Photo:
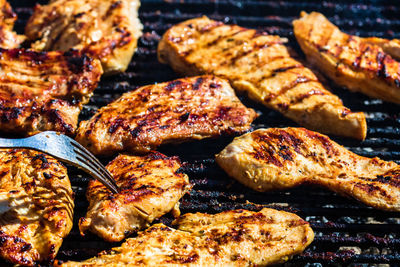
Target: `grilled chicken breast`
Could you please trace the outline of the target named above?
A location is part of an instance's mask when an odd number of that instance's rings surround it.
[[[186,214],[173,222],[177,229],[173,229],[162,224],[156,224],[143,232],[139,233],[138,237],[129,239],[119,247],[113,249],[109,252],[103,252],[99,256],[80,263],[74,262],[69,262],[61,266],[174,266],[178,265],[191,266],[263,266],[286,261],[295,254],[299,254],[312,242],[314,235],[308,223],[297,216],[291,213],[264,208],[259,212],[254,212],[243,210],[228,211],[213,215],[199,213],[193,214]]]
[[[256,113],[251,109],[246,108],[235,95],[233,90],[227,81],[213,76],[201,76],[176,80],[142,87],[123,95],[118,99],[107,106],[102,108],[88,121],[81,122],[76,139],[94,153],[98,155],[110,154],[123,150],[145,152],[155,148],[161,144],[181,142],[193,139],[199,139],[226,134],[240,133],[249,130],[251,122],[255,119]]]
[[[25,36],[19,35],[13,31],[14,26],[17,16],[13,11],[9,3],[5,0],[0,0],[0,48],[6,49],[10,49],[19,47],[21,43],[25,40]]]
[[[353,113],[343,105],[340,99],[324,88],[312,71],[290,56],[287,48],[282,44],[283,40],[278,36],[274,36],[251,29],[242,28],[236,25],[228,25],[202,17],[183,22],[169,29],[162,38],[158,47],[159,62],[169,63],[175,71],[188,75],[194,75],[204,73],[211,73],[228,79],[233,87],[238,90],[247,92],[251,98],[267,106],[280,112],[287,117],[308,128],[323,132],[360,139],[364,139],[366,135],[366,121],[363,113]]]
[[[32,266],[39,262],[50,261],[55,257],[62,243],[63,239],[71,230],[74,204],[72,191],[66,168],[52,157],[31,150],[15,149],[0,149],[0,255],[9,262],[26,266]]]
[[[47,5],[42,6],[37,5],[32,16],[29,20],[26,26],[25,33],[29,40],[35,41],[32,45],[32,49],[42,51],[56,50],[67,51],[71,49],[75,49],[91,55],[100,59],[105,73],[111,73],[121,71],[125,71],[137,46],[137,41],[141,34],[142,26],[138,18],[138,9],[140,5],[140,0],[53,0]]]
[[[391,56],[397,60],[400,60],[400,40],[398,39],[389,40],[387,39],[375,37],[370,37],[366,38],[363,38],[363,41],[380,46],[383,50],[383,51]]]
[[[373,98],[378,98],[395,103],[400,104],[400,63],[394,60],[391,56],[387,54],[377,45],[372,44],[359,37],[346,34],[342,32],[334,25],[325,18],[322,14],[315,12],[308,14],[302,11],[301,18],[293,22],[295,35],[303,51],[306,55],[309,61],[315,65],[327,76],[340,85],[348,88],[353,91],[361,92]]]
[[[87,102],[93,91],[96,87],[102,73],[100,61],[90,59],[86,56],[81,56],[74,53],[48,52],[36,52],[16,49],[8,50],[0,50],[0,131],[15,133],[19,135],[32,135],[41,131],[52,130],[71,135],[77,127],[78,117],[83,104]]]
[[[160,217],[168,212],[173,211],[179,216],[179,200],[190,188],[187,175],[178,172],[180,165],[179,160],[175,157],[167,157],[158,152],[154,152],[142,157],[136,156],[120,155],[108,164],[107,168],[113,176],[121,190],[120,194],[112,194],[106,187],[96,180],[90,182],[87,192],[87,198],[89,201],[89,208],[86,217],[80,219],[79,226],[82,234],[87,230],[89,230],[106,240],[112,242],[117,242],[122,240],[128,235],[145,227],[155,219]]]
[[[393,162],[384,161],[378,158],[367,158],[355,154],[329,139],[327,136],[301,128],[272,128],[268,129],[261,129],[237,138],[216,156],[217,163],[233,178],[257,191],[264,191],[290,188],[302,184],[313,184],[323,186],[340,194],[354,198],[375,208],[394,211],[400,211],[400,166]]]

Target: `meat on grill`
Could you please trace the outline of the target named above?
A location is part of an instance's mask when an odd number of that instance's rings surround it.
[[[264,208],[259,212],[240,210],[227,211],[214,215],[200,213],[186,214],[174,221],[177,230],[161,224],[157,224],[140,233],[137,237],[128,239],[119,247],[114,248],[110,251],[101,253],[97,257],[81,262],[67,262],[61,266],[182,266],[263,266],[287,261],[291,256],[301,253],[313,240],[314,234],[308,223],[296,215],[291,213]]]
[[[32,266],[40,262],[47,262],[55,258],[64,238],[71,231],[74,205],[72,191],[66,168],[59,162],[53,158],[41,153],[30,150],[18,149],[0,149],[0,255],[9,262],[26,266]]]
[[[155,219],[173,210],[175,215],[179,216],[179,200],[190,188],[187,175],[179,172],[180,164],[179,160],[175,157],[168,157],[156,151],[145,156],[139,156],[119,155],[107,165],[107,168],[113,176],[121,190],[120,194],[113,194],[102,184],[96,180],[90,181],[86,196],[89,201],[89,207],[86,217],[79,220],[79,227],[82,234],[88,230],[111,242],[117,242],[122,240],[131,233],[142,229],[147,226]]]
[[[20,135],[32,135],[41,131],[52,130],[67,134],[73,134],[77,126],[79,114],[83,104],[87,103],[100,78],[102,71],[100,61],[72,53],[52,52],[37,52],[16,49],[6,50],[0,49],[0,129],[4,132],[16,133]]]
[[[354,198],[370,206],[380,209],[395,211],[400,211],[400,166],[393,162],[384,161],[378,158],[368,158],[357,155],[334,142],[324,135],[301,128],[272,128],[268,129],[260,129],[237,138],[216,156],[217,163],[233,178],[257,191],[267,191],[277,189],[287,189],[302,184],[313,184],[323,186],[340,194]]]
[[[247,92],[251,98],[267,106],[280,112],[287,117],[308,128],[327,133],[362,139],[366,138],[366,122],[364,114],[360,112],[354,113],[344,107],[341,100],[325,88],[310,69],[306,68],[298,61],[291,57],[281,38],[251,29],[242,28],[236,25],[228,25],[203,17],[189,20],[172,27],[163,36],[158,47],[159,62],[170,64],[174,70],[185,75],[195,75],[205,73],[210,73],[228,79],[236,90]]]
[[[90,120],[81,122],[76,139],[94,153],[104,155],[124,150],[131,151],[146,152],[164,143],[178,143],[189,140],[217,136],[224,134],[242,133],[250,129],[250,125],[257,115],[253,110],[245,107],[235,95],[233,90],[227,81],[213,76],[200,76],[171,81],[142,87],[123,95],[115,101],[99,110]]]
[[[295,35],[303,51],[306,55],[309,61],[321,70],[326,75],[338,84],[346,87],[353,91],[361,92],[371,97],[376,98],[395,103],[400,104],[400,63],[396,61],[389,55],[384,52],[381,47],[356,36],[346,34],[342,32],[325,17],[322,14],[315,12],[308,14],[302,11],[301,18],[293,22]]]
[[[367,38],[364,38],[363,41],[380,46],[383,50],[383,51],[391,56],[397,60],[400,60],[400,40],[398,39],[389,40],[387,39],[375,37],[371,37]]]
[[[9,3],[5,0],[0,0],[0,48],[9,49],[15,48],[19,47],[22,42],[24,41],[25,37],[21,35],[19,35],[13,31],[14,26],[17,16],[13,11]]]
[[[111,73],[121,71],[125,71],[137,46],[137,41],[141,34],[142,26],[138,18],[138,9],[140,5],[140,0],[53,0],[47,5],[42,6],[37,5],[32,16],[27,23],[25,33],[29,40],[36,41],[32,45],[32,49],[41,51],[47,50],[67,51],[71,49],[76,49],[82,51],[100,59],[105,73]]]

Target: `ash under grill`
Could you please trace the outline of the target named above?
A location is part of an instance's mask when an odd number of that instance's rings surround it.
[[[264,206],[295,212],[310,223],[315,233],[315,240],[303,254],[295,257],[284,265],[291,266],[318,266],[332,263],[362,266],[375,263],[400,265],[400,217],[399,213],[378,211],[320,188],[303,187],[281,192],[258,193],[246,188],[229,178],[215,163],[213,155],[221,150],[233,139],[231,137],[183,144],[178,146],[163,146],[160,151],[168,155],[178,155],[184,163],[184,168],[195,188],[181,201],[181,213],[200,211],[213,213],[230,209],[242,208],[257,210]],[[170,68],[157,62],[156,53],[157,44],[164,31],[174,24],[187,19],[203,15],[226,22],[259,29],[288,38],[292,47],[302,56],[293,36],[291,22],[302,11],[319,11],[346,32],[362,36],[375,36],[391,38],[400,38],[400,9],[394,1],[364,1],[360,0],[350,1],[339,0],[333,1],[265,1],[247,0],[243,1],[217,0],[211,1],[195,0],[181,1],[142,0],[140,18],[144,26],[144,36],[140,39],[138,50],[131,63],[127,72],[110,77],[103,78],[90,102],[84,109],[80,119],[88,119],[97,108],[110,102],[124,92],[132,90],[142,85],[171,80],[178,77]],[[393,160],[400,164],[400,106],[368,98],[360,94],[351,93],[328,82],[335,92],[343,101],[345,105],[355,111],[365,111],[367,115],[368,131],[367,139],[361,142],[348,139],[332,138],[358,154],[370,157],[378,156],[386,160]],[[57,258],[61,260],[83,260],[118,244],[105,243],[94,235],[80,236],[78,229],[78,219],[86,213],[87,205],[84,194],[88,179],[87,175],[71,167],[69,174],[76,194],[75,205],[74,227],[70,234],[64,241]],[[263,114],[254,123],[254,128],[297,126],[280,114],[240,96],[245,105],[254,108]],[[32,1],[10,1],[19,17],[16,27],[21,32],[32,11]],[[160,220],[166,224],[173,219],[167,216]],[[106,164],[109,159],[103,159]]]

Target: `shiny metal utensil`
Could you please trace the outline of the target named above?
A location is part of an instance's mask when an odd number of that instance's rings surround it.
[[[114,193],[118,193],[119,189],[115,181],[112,176],[105,167],[101,164],[97,158],[81,145],[70,137],[51,131],[46,131],[27,138],[13,139],[0,138],[0,148],[26,148],[35,150],[49,154],[59,160],[80,168],[101,182]]]

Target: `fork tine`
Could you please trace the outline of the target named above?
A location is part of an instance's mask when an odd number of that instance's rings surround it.
[[[88,160],[88,162],[92,163],[97,171],[100,171],[103,175],[114,187],[118,189],[119,188],[116,182],[110,173],[97,158],[90,153],[87,149],[77,142],[71,138],[70,143],[74,148],[74,152],[80,155]]]
[[[95,157],[88,153],[85,153],[85,151],[80,149],[79,147],[75,147],[74,150],[74,152],[78,154],[82,157],[89,161],[92,165],[93,166],[105,176],[109,179],[111,183],[113,183],[117,188],[118,186],[110,173]]]
[[[96,163],[99,168],[105,172],[108,176],[112,177],[112,176],[109,172],[97,158],[89,151],[79,143],[72,139],[71,140],[71,145],[72,145],[82,153],[83,153],[95,163]]]
[[[97,168],[92,165],[90,165],[90,161],[89,161],[85,158],[84,158],[79,155],[75,158],[79,161],[80,167],[87,169],[85,170],[87,171],[98,180],[103,183],[106,187],[114,193],[118,193],[118,187],[113,181],[112,177],[108,177],[98,172]]]
[[[78,149],[74,149],[74,152],[78,155],[85,160],[86,160],[86,164],[89,165],[98,172],[102,175],[104,176],[104,178],[108,179],[110,183],[111,183],[116,187],[118,188],[118,186],[112,176],[109,172],[100,162],[94,161],[86,154],[82,151]]]

